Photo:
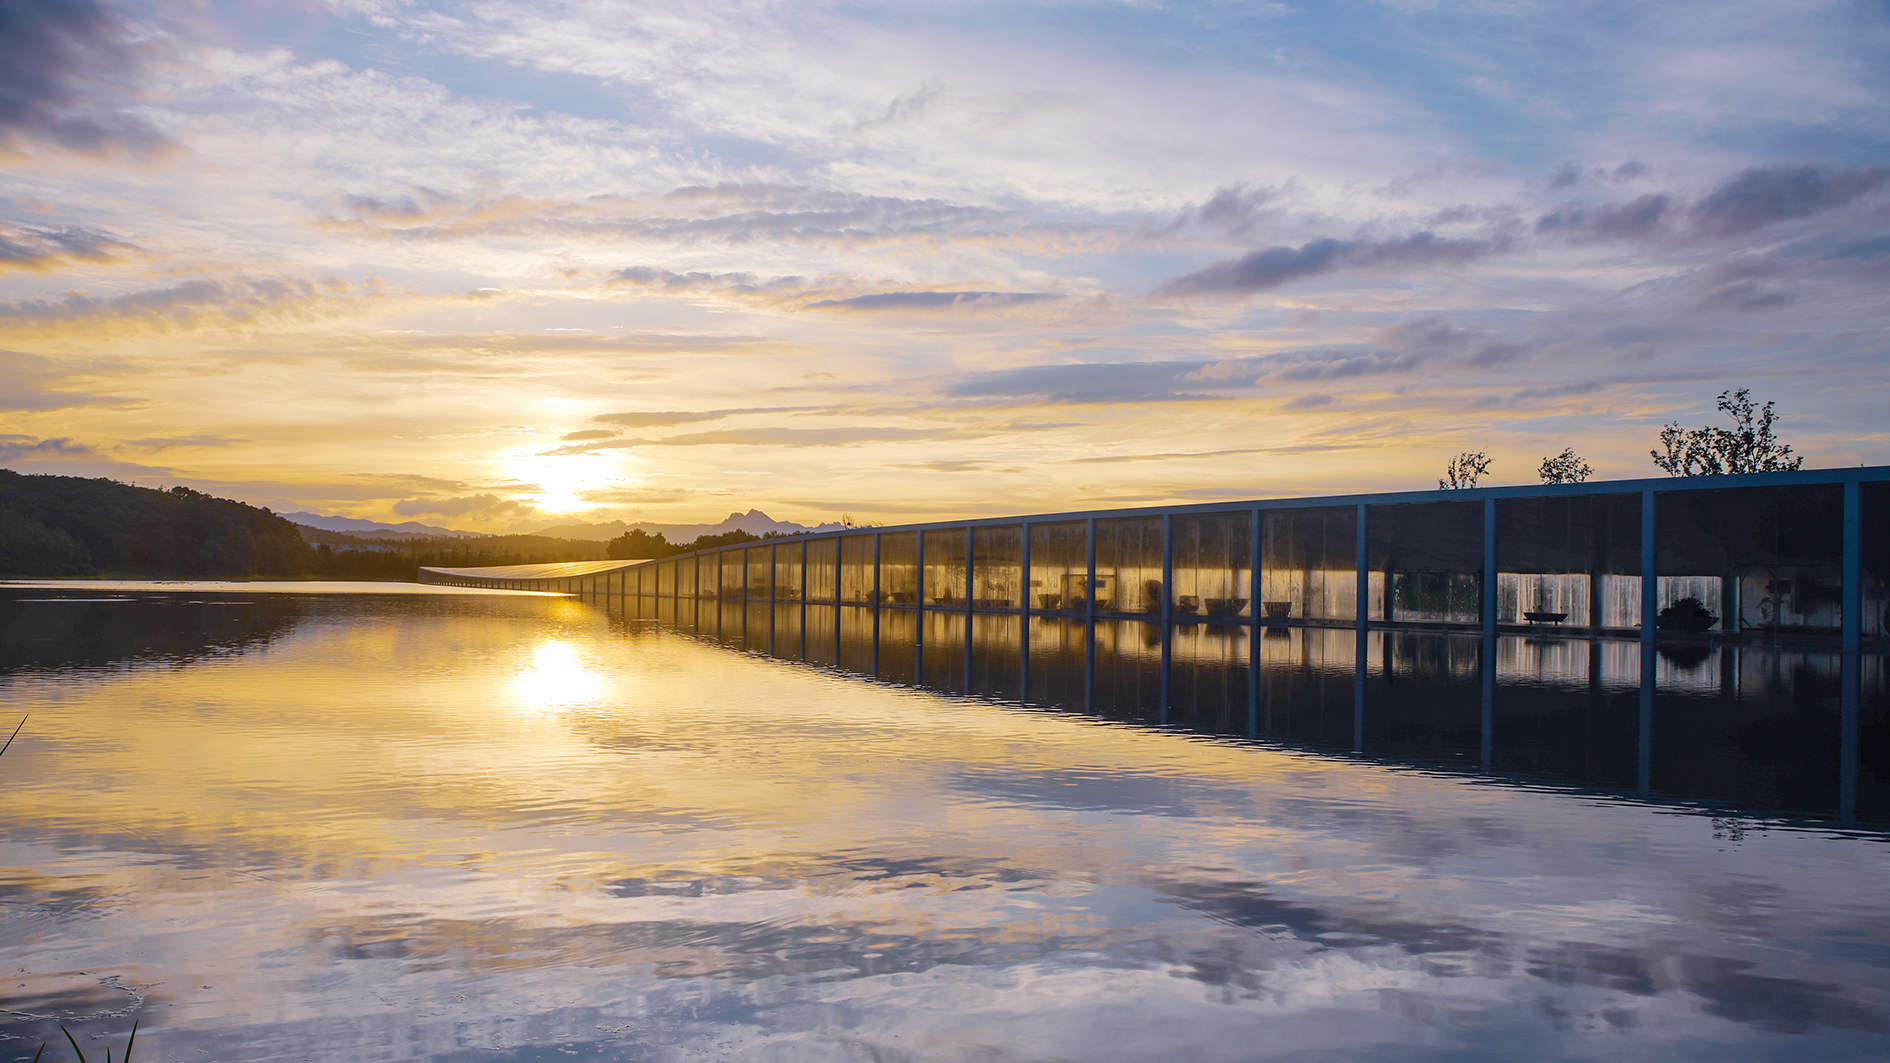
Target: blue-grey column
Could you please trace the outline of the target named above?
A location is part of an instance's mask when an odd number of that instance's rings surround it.
[[[1354,751],[1362,751],[1364,744],[1366,689],[1366,661],[1368,652],[1369,600],[1369,531],[1367,506],[1361,502],[1357,505],[1355,558],[1356,570],[1355,645],[1354,708]]]
[[[1856,818],[1860,733],[1861,643],[1862,612],[1861,527],[1861,484],[1850,480],[1843,485],[1841,708],[1840,783],[1840,820],[1853,823]]]
[[[1086,712],[1094,712],[1095,633],[1096,609],[1094,598],[1096,587],[1096,519],[1089,518],[1085,520],[1086,530],[1086,576],[1084,706]]]
[[[1650,489],[1642,492],[1641,537],[1641,595],[1639,717],[1638,729],[1637,789],[1643,796],[1651,790],[1652,737],[1655,685],[1657,600],[1658,591],[1656,519],[1657,515],[1656,493]]]
[[[872,649],[871,660],[872,674],[877,677],[880,672],[880,621],[882,589],[881,567],[882,561],[881,540],[883,536],[879,533],[873,533],[873,579],[871,599],[872,629]]]
[[[1497,505],[1495,498],[1486,498],[1484,504],[1482,584],[1480,608],[1482,633],[1481,648],[1481,691],[1480,754],[1482,770],[1489,771],[1493,768],[1493,736],[1496,675],[1498,572]]]
[[[1248,737],[1257,736],[1261,685],[1261,657],[1262,569],[1261,510],[1251,510],[1250,535],[1249,640],[1249,704]]]
[[[1030,684],[1030,600],[1032,596],[1031,587],[1031,524],[1027,521],[1021,524],[1020,600],[1022,607],[1019,620],[1020,642],[1020,675],[1019,698],[1020,704],[1028,703]]]
[[[965,529],[965,552],[964,577],[966,588],[964,619],[963,685],[965,694],[973,694],[972,673],[974,656],[973,651],[973,614],[975,602],[973,582],[975,575],[975,529],[968,525]]]
[[[915,634],[914,657],[914,686],[924,686],[924,640],[927,596],[929,592],[925,560],[925,531],[919,530],[914,532],[915,538]]]
[[[1159,721],[1165,725],[1169,720],[1171,701],[1172,621],[1172,604],[1174,597],[1173,568],[1173,513],[1163,513],[1161,519],[1162,575],[1162,598],[1159,604],[1158,619],[1160,626],[1161,653],[1159,681]]]

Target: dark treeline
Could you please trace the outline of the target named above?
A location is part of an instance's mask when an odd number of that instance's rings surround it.
[[[51,577],[108,574],[193,577],[248,575],[291,577],[307,573],[312,554],[294,524],[265,510],[180,487],[164,491],[137,487],[107,479],[28,475],[0,469],[0,572],[23,576]]]
[[[31,475],[0,469],[0,575],[19,577],[85,577],[89,576],[234,578],[241,577],[414,580],[419,567],[470,567],[669,556],[680,552],[770,538],[737,531],[703,537],[684,545],[636,530],[608,543],[524,535],[375,538],[304,528],[264,509],[180,487],[160,491],[105,479]]]
[[[738,530],[712,535],[703,535],[688,543],[671,544],[662,533],[650,534],[640,529],[634,529],[604,544],[605,556],[612,560],[649,559],[665,557],[691,551],[784,537],[784,533],[773,532],[757,535]]]

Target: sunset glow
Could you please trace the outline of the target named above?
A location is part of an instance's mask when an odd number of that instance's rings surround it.
[[[1533,482],[1538,461],[1571,446],[1604,478],[1658,474],[1647,456],[1662,423],[1712,421],[1714,396],[1735,387],[1779,403],[1781,432],[1814,467],[1890,463],[1885,329],[1890,323],[1890,17],[1880,5],[1762,1],[1641,6],[1428,2],[1271,5],[707,3],[679,9],[627,2],[4,0],[11,38],[1,75],[0,226],[0,467],[195,488],[282,510],[510,532],[578,520],[710,521],[753,507],[794,522],[915,519],[1432,486],[1448,456],[1470,448],[1495,456],[1489,483]]]

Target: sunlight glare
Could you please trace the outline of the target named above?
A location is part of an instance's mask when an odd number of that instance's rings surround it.
[[[574,646],[568,642],[552,640],[540,644],[533,650],[529,664],[514,680],[514,692],[521,704],[534,711],[549,712],[596,704],[601,701],[604,688],[602,677],[584,666]]]

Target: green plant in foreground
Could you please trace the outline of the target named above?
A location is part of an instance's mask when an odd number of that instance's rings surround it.
[[[61,1023],[61,1029],[72,1046],[80,1063],[87,1063],[85,1055],[70,1032]],[[132,1048],[135,1038],[138,1022],[134,1021],[125,1048],[125,1053],[122,1059],[122,1063],[130,1063]],[[34,1063],[39,1063],[46,1045],[42,1044],[34,1057]],[[107,1050],[106,1063],[113,1063],[113,1058],[109,1046]]]

